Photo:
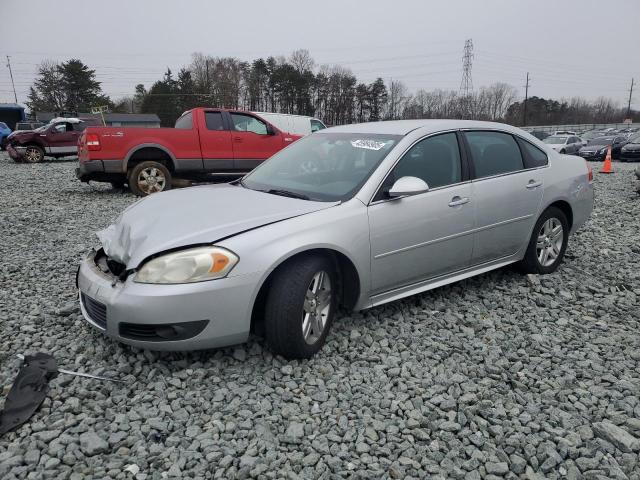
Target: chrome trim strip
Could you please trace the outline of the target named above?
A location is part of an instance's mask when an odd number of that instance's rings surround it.
[[[533,217],[533,213],[528,215],[522,216],[469,230],[462,232],[420,243],[380,254],[374,256],[374,259],[382,258],[399,253],[449,240],[476,233],[494,228],[500,226],[524,220]]]

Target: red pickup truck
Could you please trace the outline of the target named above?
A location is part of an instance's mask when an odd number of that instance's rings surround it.
[[[212,173],[230,175],[244,174],[278,151],[301,137],[281,131],[254,113],[243,111],[209,108],[196,108],[186,112],[177,120],[174,128],[158,128],[87,127],[78,142],[79,167],[76,171],[76,177],[85,182],[92,180],[112,183],[113,187],[123,187],[125,182],[135,194],[142,196],[172,188],[172,180],[176,178],[194,179]]]

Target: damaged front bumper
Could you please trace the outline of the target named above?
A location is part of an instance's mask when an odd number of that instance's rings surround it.
[[[95,259],[103,255],[102,251],[89,253],[81,263],[78,275],[79,301],[83,316],[92,327],[123,343],[150,350],[187,351],[221,347],[245,342],[249,336],[251,313],[251,299],[255,298],[261,277],[259,273],[188,284],[162,285],[134,283],[132,275],[121,282],[115,275],[101,268]]]
[[[8,144],[6,147],[6,150],[9,155],[13,160],[17,160],[19,161],[23,159],[26,151],[26,147]]]

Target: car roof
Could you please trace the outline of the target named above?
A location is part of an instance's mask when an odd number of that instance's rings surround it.
[[[493,122],[447,119],[423,119],[419,120],[397,120],[373,122],[352,124],[332,127],[316,132],[316,134],[339,133],[384,134],[391,135],[406,135],[414,130],[421,129],[422,133],[436,132],[444,130],[459,129],[497,129],[522,134],[523,131],[515,127],[505,124]]]

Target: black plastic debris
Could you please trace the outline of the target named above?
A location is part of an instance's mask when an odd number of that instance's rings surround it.
[[[12,385],[5,402],[4,409],[0,414],[0,436],[12,430],[25,423],[38,409],[44,400],[49,390],[49,381],[57,376],[58,368],[55,359],[50,355],[43,353],[38,353],[31,356],[24,356],[24,363]]]

